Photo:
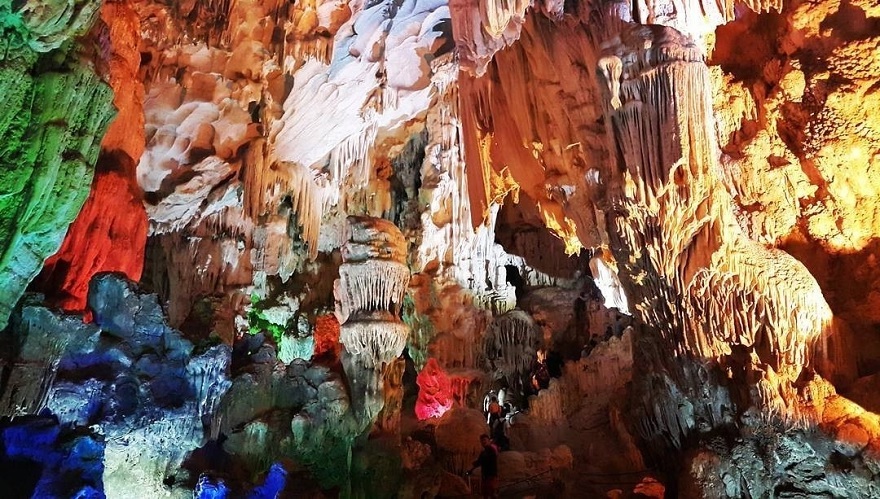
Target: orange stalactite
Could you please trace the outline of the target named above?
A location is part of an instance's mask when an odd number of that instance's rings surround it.
[[[471,384],[475,381],[473,375],[452,375],[450,378],[452,400],[460,406],[463,407],[467,407],[467,397]]]

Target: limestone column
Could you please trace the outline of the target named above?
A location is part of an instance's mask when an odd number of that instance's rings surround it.
[[[352,403],[359,416],[373,419],[385,405],[382,390],[384,367],[398,357],[406,344],[409,329],[400,318],[401,306],[410,278],[410,272],[406,260],[406,241],[398,228],[387,220],[371,217],[349,216],[344,242],[341,250],[343,262],[339,270],[339,278],[334,285],[337,317],[341,325],[340,340],[343,346],[342,360],[351,393]]]

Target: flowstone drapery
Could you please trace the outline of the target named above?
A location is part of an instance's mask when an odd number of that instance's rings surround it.
[[[111,89],[96,72],[92,61],[72,40],[85,37],[98,17],[100,2],[90,0],[58,4],[35,2],[6,3],[0,6],[0,36],[2,47],[0,59],[0,143],[0,248],[0,327],[5,327],[14,307],[47,258],[59,249],[69,224],[74,220],[86,199],[100,149],[100,141],[113,115]],[[110,54],[101,53],[94,59],[109,58]],[[55,64],[41,62],[55,60]]]
[[[493,363],[494,367],[514,385],[518,385],[529,373],[532,365],[536,360],[537,352],[542,343],[539,330],[531,316],[520,310],[513,310],[501,316],[495,318],[488,328],[484,339],[485,343],[484,351],[487,359]]]
[[[830,312],[818,286],[805,267],[787,254],[767,249],[747,239],[734,220],[732,200],[717,172],[718,148],[713,130],[709,74],[701,48],[691,38],[664,26],[645,27],[633,24],[624,11],[610,9],[606,14],[619,17],[619,37],[595,39],[600,51],[598,75],[606,86],[605,107],[613,148],[621,152],[613,161],[622,188],[610,194],[613,209],[607,217],[612,246],[636,315],[656,329],[665,344],[659,349],[687,359],[713,360],[747,385],[758,382],[758,389],[735,402],[741,407],[760,406],[767,414],[795,420],[792,386],[809,362],[809,351],[817,338],[829,333]],[[680,421],[684,432],[698,420],[722,421],[709,399],[697,404],[697,416]],[[678,368],[689,370],[686,363],[678,363]]]

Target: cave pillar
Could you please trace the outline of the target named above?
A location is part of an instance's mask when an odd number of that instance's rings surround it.
[[[341,357],[348,381],[353,407],[361,418],[372,420],[378,415],[384,404],[383,384],[386,367],[400,355],[405,347],[409,329],[400,318],[401,307],[411,275],[406,260],[406,242],[399,229],[387,220],[370,217],[349,216],[342,250],[342,263],[339,270],[340,277],[334,284],[337,317],[340,323],[340,342],[344,346]]]
[[[36,282],[38,289],[46,294],[52,303],[66,310],[84,311],[90,279],[95,275],[104,272],[120,272],[137,282],[142,274],[148,226],[147,216],[140,189],[137,184],[135,169],[144,148],[143,86],[137,77],[141,59],[139,48],[139,17],[133,6],[125,2],[108,2],[101,5],[100,21],[92,31],[92,37],[108,40],[107,50],[100,54],[99,66],[107,72],[117,113],[102,140],[94,180],[83,207],[71,225],[58,252],[48,258]]]

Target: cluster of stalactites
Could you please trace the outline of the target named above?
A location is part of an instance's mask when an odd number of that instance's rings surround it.
[[[396,318],[399,314],[403,297],[406,291],[410,276],[408,267],[404,264],[392,261],[373,260],[354,263],[344,263],[340,268],[340,276],[336,293],[339,304],[338,311],[338,317],[343,324],[353,315],[382,311],[386,311]]]
[[[391,320],[355,320],[341,326],[340,335],[340,341],[349,353],[358,357],[366,368],[380,368],[399,356],[405,347],[408,334],[408,326],[402,322]]]
[[[330,189],[319,182],[314,176],[311,170],[296,163],[286,162],[279,162],[272,168],[254,168],[254,188],[248,190],[245,200],[245,205],[251,217],[255,219],[265,213],[279,212],[282,205],[287,203],[301,230],[301,238],[308,244],[309,258],[316,258],[318,251],[318,240],[323,214],[329,205]]]
[[[529,372],[536,358],[540,331],[531,316],[520,310],[513,310],[495,319],[488,329],[485,338],[485,351],[488,359],[494,362],[496,368],[506,376],[521,375]]]
[[[615,253],[623,274],[628,276],[635,311],[645,323],[655,325],[678,352],[718,362],[732,376],[746,376],[740,382],[751,387],[750,402],[764,414],[796,415],[793,383],[809,363],[814,342],[828,333],[832,315],[817,284],[804,267],[789,256],[749,241],[731,221],[733,217],[729,196],[717,173],[718,149],[714,136],[709,73],[697,45],[671,30],[630,27],[605,47],[597,68],[615,148],[620,151],[623,190],[619,199],[628,216],[612,218]],[[671,418],[653,418],[668,430],[678,424]],[[756,11],[772,8],[772,4],[751,2]],[[675,389],[694,389],[696,380],[688,380]]]
[[[692,333],[685,338],[687,348],[703,357],[716,359],[738,372],[742,368],[746,368],[747,382],[755,386],[752,402],[767,413],[797,417],[796,411],[786,407],[787,401],[796,399],[791,385],[812,362],[811,353],[816,341],[827,338],[831,332],[833,315],[817,283],[802,264],[781,251],[769,250],[749,241],[731,250],[723,265],[699,272],[692,281],[685,308],[693,322],[688,329]],[[737,355],[738,349],[748,356]]]
[[[695,271],[705,265],[717,242],[712,240],[713,220],[717,213],[714,196],[721,187],[710,169],[717,148],[705,123],[711,123],[708,95],[708,72],[689,42],[669,30],[662,30],[657,36],[656,44],[623,61],[613,61],[617,56],[609,55],[600,60],[600,73],[606,77],[606,110],[613,124],[613,131],[625,168],[621,181],[625,187],[620,200],[631,216],[614,218],[617,260],[623,274],[639,276],[630,301],[632,311],[648,324],[663,324],[662,330],[675,337],[684,319],[679,307],[665,305],[677,302]],[[672,144],[662,139],[672,136]],[[629,37],[642,37],[641,33]]]
[[[343,262],[339,268],[340,277],[333,286],[337,304],[336,316],[341,324],[340,341],[349,353],[356,356],[363,367],[378,368],[400,355],[406,343],[409,328],[399,319],[400,308],[409,283],[410,275],[406,261],[406,241],[397,227],[389,221],[370,217],[360,217],[350,216],[348,220],[345,242],[341,250]]]
[[[771,357],[760,360],[778,369],[785,364],[801,366],[807,365],[809,348],[830,326],[832,315],[817,285],[813,288],[803,288],[778,282],[774,285],[763,284],[750,273],[735,273],[706,270],[697,274],[692,283],[689,303],[690,316],[699,319],[697,331],[702,332],[689,339],[691,348],[708,358],[729,355],[732,346],[739,345],[754,349],[765,348]],[[766,276],[762,278],[772,282],[784,277]],[[770,266],[759,260],[754,266]]]

